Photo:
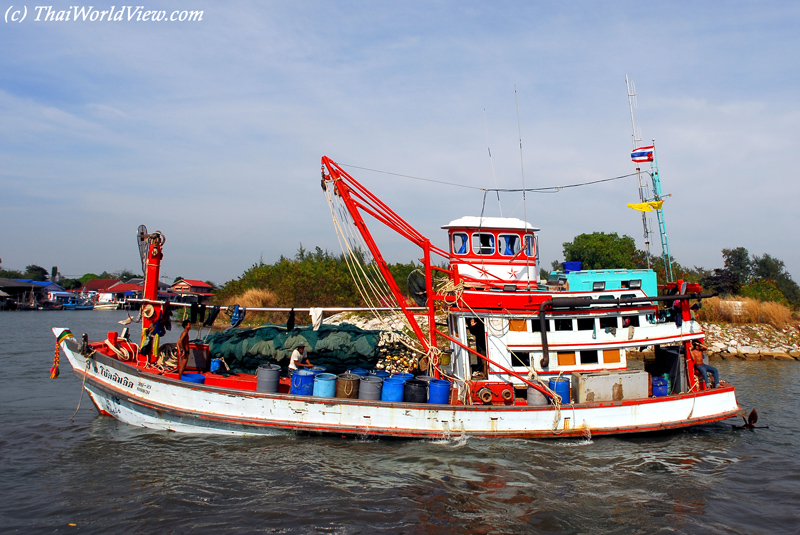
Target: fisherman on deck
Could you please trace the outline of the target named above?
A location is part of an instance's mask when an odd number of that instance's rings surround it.
[[[311,368],[313,365],[309,360],[307,352],[305,350],[305,346],[300,344],[293,352],[290,358],[289,369],[289,373],[290,375],[299,368],[298,366],[305,368]]]
[[[696,340],[692,340],[692,344],[691,355],[694,361],[695,367],[705,384],[706,388],[708,388],[708,374],[711,373],[713,377],[713,386],[710,388],[716,388],[719,383],[719,374],[717,368],[705,364],[705,356],[704,351],[709,348]]]
[[[189,351],[189,335],[191,328],[191,321],[187,319],[182,322],[183,330],[177,342],[177,360],[178,358],[177,369],[178,377],[180,378],[188,361]]]

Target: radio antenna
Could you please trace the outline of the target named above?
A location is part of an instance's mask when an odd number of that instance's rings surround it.
[[[528,224],[527,214],[526,193],[523,156],[522,140],[521,135],[521,124],[519,110],[517,89],[515,85],[514,89],[516,110],[518,123],[518,130],[520,153],[521,176],[522,180],[523,196],[524,231],[525,241],[522,245],[524,250],[527,246],[528,232],[527,228]],[[527,288],[530,289],[530,279],[531,281],[529,261],[531,260],[527,250],[525,255],[526,261],[526,272]],[[530,247],[532,251],[534,245],[532,235]],[[538,256],[538,249],[536,253]]]
[[[500,200],[499,193],[499,188],[496,177],[490,145],[489,138],[488,120],[485,108],[484,109],[484,115],[486,132],[487,142],[487,148],[491,166],[496,192],[500,213],[501,218],[503,216],[502,207]]]
[[[632,127],[632,149],[636,149],[642,145],[641,131],[637,131],[634,116],[634,108],[638,108],[638,104],[634,82],[629,80],[626,73],[626,82],[629,105]],[[648,222],[646,213],[642,211],[643,234],[645,245],[648,270],[651,266],[650,259],[650,237],[651,233]],[[647,190],[647,184],[643,180],[639,164],[636,166],[640,203],[644,203],[649,196]]]

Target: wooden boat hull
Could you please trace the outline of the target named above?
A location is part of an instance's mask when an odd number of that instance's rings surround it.
[[[723,420],[741,413],[732,386],[702,392],[635,400],[564,405],[558,409],[552,406],[440,405],[372,401],[263,393],[185,382],[151,373],[135,366],[97,353],[88,358],[81,354],[74,338],[67,338],[59,345],[100,413],[140,427],[190,433],[252,435],[291,431],[353,435],[438,439],[462,436],[541,438],[577,437],[648,432],[687,427]],[[53,328],[56,338],[65,330]]]

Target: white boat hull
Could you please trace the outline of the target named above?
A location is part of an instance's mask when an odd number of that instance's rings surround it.
[[[646,432],[686,427],[722,420],[741,413],[732,386],[698,393],[634,400],[564,405],[558,410],[552,406],[438,405],[386,402],[251,392],[180,381],[143,371],[137,367],[97,353],[88,358],[82,355],[74,338],[67,338],[60,346],[99,411],[123,422],[141,427],[190,433],[243,434],[271,434],[282,431],[424,438],[447,438],[457,436],[546,438]],[[56,337],[64,330],[54,329]]]

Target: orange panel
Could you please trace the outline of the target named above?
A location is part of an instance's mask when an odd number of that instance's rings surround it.
[[[523,332],[527,332],[527,320],[515,319],[510,319],[509,322],[509,330],[512,331]]]
[[[604,349],[603,352],[603,363],[620,363],[620,349]]]
[[[570,365],[574,366],[576,363],[576,356],[575,352],[557,352],[557,358],[559,366],[570,366]]]

